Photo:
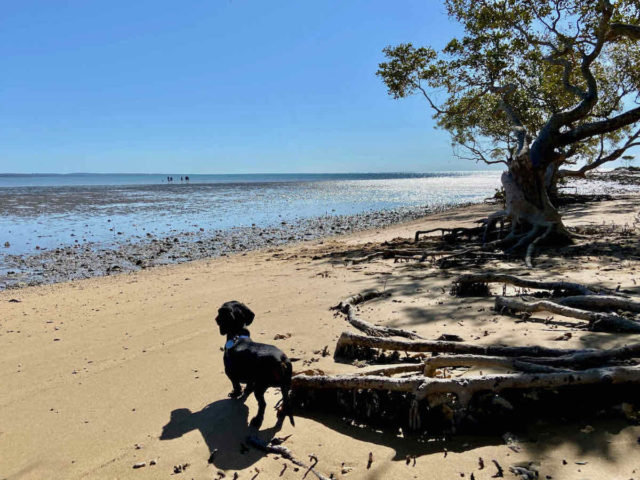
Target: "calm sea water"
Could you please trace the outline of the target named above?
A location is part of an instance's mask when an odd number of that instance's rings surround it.
[[[110,245],[144,236],[148,233],[161,236],[173,233],[256,225],[265,226],[325,215],[346,215],[369,211],[407,207],[431,207],[477,201],[491,195],[499,185],[500,172],[452,172],[420,174],[284,174],[262,175],[190,175],[190,183],[180,182],[180,174],[173,174],[174,183],[167,183],[167,174],[147,175],[104,175],[84,174],[62,175],[0,175],[0,254],[34,252],[37,245],[40,249],[87,242],[96,242]]]

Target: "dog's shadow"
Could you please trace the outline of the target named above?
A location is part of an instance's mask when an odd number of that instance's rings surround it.
[[[194,430],[199,430],[209,448],[210,460],[216,468],[224,470],[238,470],[246,468],[257,462],[265,453],[247,445],[246,438],[254,434],[268,443],[279,429],[279,425],[257,432],[255,428],[248,426],[248,406],[236,399],[224,399],[211,403],[198,412],[192,412],[186,408],[180,408],[172,411],[168,422],[163,428],[160,440],[169,440],[178,438]]]

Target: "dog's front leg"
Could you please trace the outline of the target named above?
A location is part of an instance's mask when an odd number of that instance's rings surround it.
[[[233,389],[234,390],[227,395],[231,398],[238,398],[242,393],[242,388],[239,382],[234,380],[232,380]]]
[[[253,393],[255,387],[255,383],[248,383],[245,388],[243,393],[240,399],[243,402],[245,402],[249,396]]]

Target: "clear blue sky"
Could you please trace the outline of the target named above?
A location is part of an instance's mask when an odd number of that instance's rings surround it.
[[[418,171],[479,168],[472,163],[453,160],[447,134],[435,131],[426,105],[419,98],[393,101],[375,74],[383,46],[408,41],[441,45],[456,32],[439,1],[326,1],[156,0],[152,1],[23,0],[3,3],[0,20],[0,172],[179,172],[200,173]]]

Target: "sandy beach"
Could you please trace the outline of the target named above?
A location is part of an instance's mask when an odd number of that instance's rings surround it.
[[[293,372],[316,369],[329,373],[354,372],[357,368],[320,354],[325,345],[331,354],[341,332],[351,327],[329,308],[348,296],[370,289],[384,289],[392,296],[363,304],[360,314],[370,322],[415,330],[428,339],[451,333],[479,344],[535,345],[608,348],[632,341],[630,336],[589,332],[557,315],[554,322],[516,322],[493,311],[491,298],[455,298],[448,293],[452,280],[464,271],[406,264],[381,259],[353,266],[343,260],[371,250],[373,245],[399,237],[412,237],[416,230],[452,226],[468,226],[495,210],[494,205],[474,205],[443,212],[402,224],[285,246],[108,276],[0,292],[0,479],[150,478],[180,478],[301,479],[305,472],[280,457],[242,446],[251,429],[246,425],[257,409],[253,396],[245,404],[226,398],[231,386],[223,370],[221,347],[225,344],[213,321],[219,304],[232,299],[244,302],[257,314],[251,330],[253,340],[276,344],[296,360]],[[273,389],[267,391],[267,414],[259,435],[265,439],[290,436],[284,444],[306,463],[311,453],[318,458],[317,470],[328,477],[350,479],[428,478],[433,479],[489,479],[497,472],[493,459],[505,469],[506,478],[515,478],[507,467],[535,462],[542,478],[565,479],[640,479],[640,427],[622,418],[605,417],[584,422],[544,423],[531,414],[531,428],[505,440],[504,436],[458,436],[445,440],[422,441],[351,424],[335,416],[297,412],[295,428],[287,421],[277,433],[274,406],[280,394]],[[562,255],[540,252],[530,278],[565,280],[623,288],[640,295],[640,256],[635,235],[620,250],[600,251],[596,241]],[[640,196],[629,196],[616,200],[568,206],[564,214],[568,226],[609,225],[612,229],[634,228]],[[492,261],[486,269],[523,273],[522,261],[506,263]],[[572,335],[565,341],[554,340],[568,331]],[[374,461],[367,470],[370,451]],[[416,456],[415,465],[404,460]],[[274,341],[277,334],[290,337]]]

